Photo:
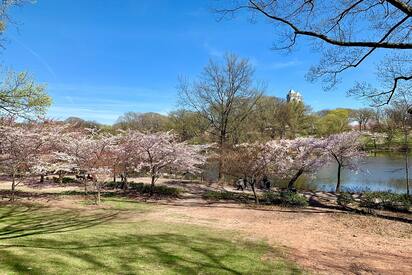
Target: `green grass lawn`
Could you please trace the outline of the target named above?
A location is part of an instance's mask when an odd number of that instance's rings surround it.
[[[248,242],[234,232],[213,230],[204,227],[153,221],[145,217],[149,211],[159,211],[158,207],[132,201],[114,198],[105,199],[104,203],[109,209],[90,210],[87,206],[80,210],[53,209],[34,205],[22,205],[16,206],[0,205],[0,274],[300,274],[299,269],[293,264],[284,259],[281,251],[270,247],[264,243]]]

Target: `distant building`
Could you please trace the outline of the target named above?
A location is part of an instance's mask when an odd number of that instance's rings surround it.
[[[287,95],[286,100],[287,98],[287,102],[295,101],[296,102],[301,102],[303,101],[303,97],[302,96],[299,92],[292,90],[290,90]]]

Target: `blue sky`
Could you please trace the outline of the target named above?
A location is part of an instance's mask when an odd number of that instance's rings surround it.
[[[27,70],[41,83],[46,83],[48,92],[53,98],[53,105],[49,111],[49,116],[58,119],[76,116],[104,123],[112,123],[123,113],[128,111],[145,112],[151,111],[165,114],[177,107],[177,81],[179,74],[192,78],[197,76],[210,58],[222,58],[225,52],[231,52],[250,59],[255,68],[255,79],[268,83],[267,94],[284,97],[289,89],[298,90],[303,94],[305,101],[316,110],[339,107],[358,107],[362,104],[355,99],[346,97],[345,92],[351,85],[356,74],[357,79],[373,79],[373,67],[365,65],[345,76],[343,84],[333,91],[323,92],[320,83],[308,83],[304,76],[311,64],[315,64],[319,56],[303,44],[295,51],[291,53],[272,51],[275,28],[263,21],[251,24],[247,18],[239,18],[217,22],[216,16],[209,11],[214,1],[118,0],[39,0],[36,4],[14,9],[11,16],[17,25],[10,27],[6,35],[8,41],[5,49],[0,56],[4,69]]]

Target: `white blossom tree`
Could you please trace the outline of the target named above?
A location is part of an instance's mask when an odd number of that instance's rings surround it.
[[[184,142],[179,143],[173,134],[169,133],[146,134],[134,131],[130,131],[125,134],[125,145],[130,156],[128,161],[130,166],[137,171],[144,171],[149,173],[151,180],[151,195],[153,195],[155,183],[160,176],[161,171],[168,170],[172,170],[178,172],[188,172],[197,173],[201,172],[200,167],[206,162],[206,158],[202,153],[206,146],[190,145]]]
[[[226,168],[230,174],[239,177],[247,178],[255,197],[256,203],[258,200],[255,190],[255,186],[256,182],[264,177],[269,175],[289,180],[288,189],[292,189],[298,178],[303,174],[312,174],[328,162],[328,156],[324,149],[324,140],[315,138],[298,138],[294,140],[273,140],[265,143],[243,144],[236,146],[225,156]]]
[[[11,201],[15,201],[15,189],[22,181],[26,176],[30,175],[31,168],[36,164],[37,160],[48,141],[48,137],[45,133],[43,125],[33,124],[21,124],[19,125],[13,122],[9,122],[11,123],[0,125],[0,163],[2,172],[8,175],[12,178],[11,191]]]
[[[279,162],[276,165],[279,174],[284,178],[289,179],[288,186],[289,190],[293,189],[295,183],[301,175],[306,174],[310,175],[316,172],[320,168],[328,162],[327,154],[323,148],[324,140],[317,138],[298,138],[293,140],[282,140],[279,142],[280,148],[286,151],[282,154],[286,156]],[[279,154],[278,150],[273,153]]]
[[[49,153],[40,155],[36,163],[32,168],[31,171],[35,174],[43,176],[49,174],[57,174],[59,177],[59,182],[61,185],[63,178],[64,174],[73,173],[77,167],[75,163],[74,157],[63,152],[54,151]]]
[[[112,155],[116,147],[117,138],[110,135],[102,135],[92,130],[89,134],[85,133],[77,132],[70,133],[64,137],[62,144],[64,144],[63,151],[67,156],[68,165],[72,165],[78,169],[78,170],[88,174],[92,177],[97,194],[96,199],[96,203],[99,204],[101,196],[101,182],[107,179],[112,174]],[[87,195],[87,178],[84,179],[85,191]]]
[[[345,168],[352,170],[358,170],[360,160],[364,158],[366,155],[362,150],[362,146],[359,140],[362,132],[354,131],[331,135],[327,138],[324,144],[324,149],[328,152],[330,157],[335,160],[338,166],[337,175],[337,179],[336,192],[340,192],[341,184],[341,170]]]
[[[118,145],[115,149],[112,156],[113,160],[113,169],[118,172],[121,176],[122,184],[123,189],[127,189],[129,172],[135,171],[140,168],[140,161],[139,156],[135,153],[139,151],[139,145],[142,137],[142,133],[136,130],[130,130],[128,131],[122,131],[118,139]]]
[[[245,143],[234,146],[230,151],[226,152],[223,156],[224,163],[223,167],[225,173],[238,178],[243,178],[251,187],[255,201],[258,205],[259,201],[256,191],[256,183],[264,177],[271,173],[269,168],[273,167],[273,163],[277,162],[275,159],[281,158],[283,152],[277,143],[271,143],[269,142],[264,144],[260,143],[255,143],[251,144]],[[276,150],[277,154],[274,153]]]

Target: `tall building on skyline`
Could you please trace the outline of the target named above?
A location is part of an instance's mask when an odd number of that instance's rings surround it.
[[[286,97],[288,103],[289,102],[293,101],[297,102],[301,102],[303,101],[303,97],[302,96],[298,91],[294,91],[292,88],[288,93]]]

